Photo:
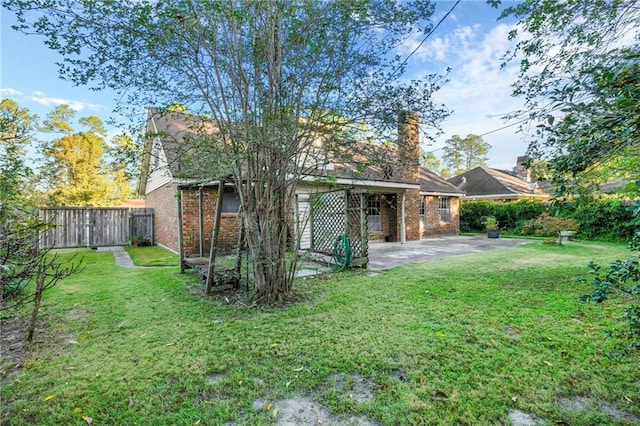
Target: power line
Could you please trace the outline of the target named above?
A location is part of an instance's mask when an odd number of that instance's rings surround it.
[[[493,133],[500,131],[513,126],[521,124],[529,120],[530,119],[523,119],[523,120],[513,123],[509,124],[504,126],[479,135],[478,136],[480,137]]]
[[[501,127],[484,133],[476,136],[482,137],[511,127],[521,124],[528,121],[530,119],[524,119],[519,121],[518,121]],[[432,153],[443,149],[446,147],[442,146],[444,147],[437,148],[429,151],[425,151],[428,153]]]
[[[449,10],[429,32],[425,36],[418,45],[403,61],[390,75],[387,82],[395,76],[396,72],[400,70],[417,51],[426,41],[439,27],[444,21],[453,11],[460,2],[462,0],[457,0]]]

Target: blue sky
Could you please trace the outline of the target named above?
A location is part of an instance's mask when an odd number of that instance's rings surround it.
[[[451,66],[450,81],[435,96],[436,100],[455,112],[441,125],[444,132],[434,145],[422,147],[439,155],[445,139],[455,134],[465,136],[470,133],[484,134],[503,127],[507,124],[499,116],[522,107],[522,100],[510,97],[510,84],[514,82],[517,75],[517,63],[510,64],[504,69],[500,69],[501,57],[512,44],[506,38],[514,22],[496,21],[500,11],[491,8],[485,1],[467,1],[459,3],[441,25],[412,56],[410,72],[417,76],[432,72],[441,72]],[[15,20],[12,13],[2,9],[1,23],[0,96],[16,100],[20,105],[43,117],[59,104],[66,103],[78,111],[78,117],[94,115],[107,122],[116,104],[115,93],[108,91],[95,92],[59,79],[55,63],[60,58],[43,44],[43,38],[33,35],[27,36],[10,29]],[[525,135],[516,132],[517,126],[484,135],[484,140],[492,145],[489,155],[488,166],[510,170],[515,166],[517,157],[526,151]],[[435,23],[454,6],[454,1],[437,1]],[[419,37],[406,44],[405,55],[413,51],[423,38]],[[110,128],[110,135],[118,134],[118,129]]]

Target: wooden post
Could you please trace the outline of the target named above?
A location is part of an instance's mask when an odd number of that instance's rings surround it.
[[[183,273],[185,272],[184,261],[183,232],[183,219],[182,196],[182,191],[179,186],[177,189],[178,225],[178,242],[180,262],[180,272]]]
[[[215,214],[214,225],[212,233],[211,244],[207,276],[206,281],[206,294],[210,293],[214,281],[215,263],[217,251],[219,231],[220,224],[224,190],[224,181],[220,179],[218,186],[218,195]]]
[[[406,198],[405,196],[405,192],[402,192],[401,197],[401,244],[405,244],[406,242],[406,221],[405,214],[406,216],[405,207],[405,202]]]
[[[239,226],[238,238],[236,247],[237,251],[237,254],[235,268],[235,283],[234,287],[239,289],[241,274],[241,269],[242,257],[241,259],[242,251],[242,244],[244,228],[244,222],[243,218],[241,214],[238,214],[238,220],[240,221]]]
[[[366,268],[368,261],[368,233],[366,211],[366,203],[365,194],[361,193],[360,192],[359,197],[360,205],[359,203],[360,213],[360,228],[361,248],[360,257],[364,258],[364,267]]]
[[[198,209],[199,231],[199,256],[203,258],[204,252],[204,220],[203,215],[204,217],[203,198],[203,186],[199,186],[198,191]]]

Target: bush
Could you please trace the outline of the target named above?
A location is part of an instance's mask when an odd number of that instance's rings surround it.
[[[549,237],[556,236],[559,231],[577,231],[579,227],[576,221],[570,218],[563,218],[551,216],[547,213],[544,213],[539,216],[524,223],[521,230],[522,235],[532,235]]]
[[[560,230],[572,230],[577,227],[580,231],[578,237],[585,239],[617,242],[629,240],[633,235],[635,230],[640,224],[640,219],[635,218],[624,202],[617,200],[601,200],[581,198],[576,201],[554,205],[553,207],[537,201],[529,200],[502,203],[482,201],[471,201],[462,203],[460,209],[460,227],[462,232],[482,232],[485,228],[483,221],[487,216],[494,216],[499,221],[501,229],[523,235],[551,235],[557,227],[565,227]],[[547,214],[542,223],[534,221],[545,213]],[[576,222],[561,222],[561,218],[572,219]],[[541,230],[537,234],[536,229]],[[545,227],[550,230],[544,231]]]
[[[580,227],[580,237],[592,240],[599,240],[619,242],[620,241],[629,241],[633,236],[636,225],[634,219],[633,212],[624,203],[619,200],[590,200],[580,200],[569,213],[568,216],[576,220]]]
[[[483,219],[489,216],[494,216],[498,221],[502,229],[512,230],[517,232],[524,222],[537,217],[548,209],[545,205],[537,201],[527,200],[520,200],[520,201],[500,203],[481,201],[462,202],[460,210],[460,226],[462,232],[479,232],[485,229]]]
[[[544,204],[538,201],[528,200],[519,200],[519,201],[497,204],[497,208],[495,214],[500,223],[502,228],[518,233],[521,226],[527,221],[536,218],[544,212],[548,211],[548,207]]]
[[[476,232],[483,231],[485,227],[483,219],[489,216],[495,216],[495,212],[497,204],[484,201],[473,201],[469,202],[462,202],[460,208],[460,228],[462,232]]]

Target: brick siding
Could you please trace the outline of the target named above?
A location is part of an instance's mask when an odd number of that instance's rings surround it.
[[[421,237],[457,234],[459,233],[459,197],[450,197],[450,220],[448,223],[440,222],[439,201],[439,196],[425,196],[425,226],[421,233]],[[419,212],[419,207],[415,210]]]
[[[156,243],[176,252],[179,252],[178,236],[179,232],[178,219],[177,185],[173,184],[167,184],[145,195],[145,205],[154,209],[154,238]]]
[[[200,255],[199,198],[199,189],[182,189],[183,229],[183,243],[185,256],[196,255]],[[202,192],[203,228],[203,255],[207,256],[209,253],[214,222],[217,198],[217,187],[203,187]],[[218,239],[218,249],[222,252],[230,252],[237,244],[238,235],[239,229],[239,215],[235,213],[221,213],[220,233]]]
[[[154,209],[154,235],[157,243],[179,253],[179,235],[178,212],[177,185],[173,184],[167,184],[146,195],[146,205]],[[200,233],[199,218],[198,189],[182,189],[183,229],[183,243],[185,256],[194,255],[200,255]],[[206,257],[209,253],[214,220],[217,195],[217,187],[206,187],[202,189],[203,203],[203,253]],[[237,244],[239,225],[239,219],[238,214],[228,213],[222,213],[218,243],[218,248],[223,252],[231,251]]]

